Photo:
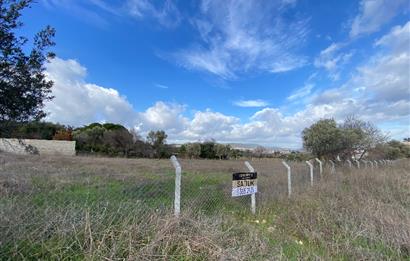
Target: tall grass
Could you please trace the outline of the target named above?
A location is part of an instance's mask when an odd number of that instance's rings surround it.
[[[136,160],[72,157],[54,157],[1,155],[4,162],[0,171],[0,260],[39,260],[73,259],[80,260],[245,260],[300,259],[376,259],[405,260],[410,258],[410,186],[409,161],[402,161],[392,166],[374,169],[351,170],[339,167],[336,176],[326,172],[322,178],[315,177],[314,188],[309,185],[307,167],[302,164],[293,163],[295,192],[289,200],[286,193],[286,174],[279,161],[265,160],[251,162],[260,174],[260,192],[257,198],[257,215],[252,215],[249,210],[249,197],[234,199],[230,198],[231,172],[245,170],[241,161],[194,160],[180,162],[183,167],[182,216],[177,219],[172,215],[173,171],[168,160]]]

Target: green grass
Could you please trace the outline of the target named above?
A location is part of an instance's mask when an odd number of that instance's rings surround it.
[[[409,260],[408,232],[410,217],[410,200],[407,196],[409,188],[407,165],[376,171],[345,172],[333,180],[331,176],[316,184],[314,188],[306,187],[290,199],[283,197],[272,197],[261,204],[257,203],[257,215],[250,214],[250,197],[231,198],[230,193],[231,182],[229,173],[218,170],[201,173],[192,170],[183,172],[181,203],[182,216],[177,220],[173,216],[174,176],[171,170],[160,173],[144,171],[137,175],[112,175],[113,170],[107,167],[107,173],[95,173],[94,169],[87,169],[87,165],[64,167],[71,173],[62,173],[57,169],[47,169],[41,175],[41,167],[37,167],[36,175],[19,176],[20,167],[18,163],[6,170],[0,180],[0,260],[52,260],[61,259],[80,260],[123,259],[198,260],[232,259],[237,260],[268,260],[277,259],[298,260],[302,259],[345,260],[367,259],[398,260]]]

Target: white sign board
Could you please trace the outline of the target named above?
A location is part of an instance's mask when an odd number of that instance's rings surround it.
[[[236,197],[240,196],[249,195],[257,193],[257,173],[255,172],[241,172],[239,173],[235,173],[233,174],[232,187],[232,197]]]

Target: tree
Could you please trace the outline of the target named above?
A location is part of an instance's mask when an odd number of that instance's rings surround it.
[[[342,144],[341,142],[342,134],[336,123],[335,119],[323,119],[315,123],[308,128],[305,128],[302,133],[303,139],[303,144],[304,148],[315,155],[320,158],[335,158],[339,153],[342,149]]]
[[[125,129],[120,129],[108,130],[104,132],[103,137],[103,144],[110,148],[112,153],[116,155],[121,154],[128,157],[128,153],[132,148],[134,144],[133,136],[128,130],[124,128]]]
[[[57,124],[49,122],[38,121],[24,122],[16,122],[11,125],[14,127],[6,132],[4,130],[11,126],[6,122],[0,122],[0,131],[1,129],[0,136],[2,138],[7,138],[30,139],[44,139],[49,140],[53,139],[57,132],[67,132],[71,131],[71,127],[62,125],[57,123]]]
[[[28,38],[17,36],[16,31],[24,25],[19,19],[23,10],[30,7],[32,0],[2,0],[0,3],[0,121],[13,122],[21,122],[33,120],[38,120],[45,117],[45,112],[43,111],[44,101],[52,99],[51,90],[53,82],[46,79],[45,68],[45,64],[47,60],[52,58],[56,55],[51,52],[46,52],[47,49],[55,44],[52,40],[55,34],[55,30],[49,26],[42,30],[34,36],[32,49],[27,47]]]
[[[55,131],[57,132],[53,135],[53,140],[62,140],[71,141],[72,139],[72,130],[70,129],[64,130],[66,129],[62,129],[62,130]]]
[[[215,147],[215,140],[212,139],[208,141],[203,141],[205,142],[201,143],[201,151],[200,156],[201,158],[214,159],[216,158]]]
[[[344,158],[349,158],[356,157],[360,160],[371,148],[375,148],[377,144],[380,144],[385,142],[388,137],[384,136],[378,128],[370,122],[366,122],[359,119],[355,116],[348,116],[340,127],[342,134],[342,142],[343,150],[341,153]]]
[[[188,143],[186,146],[186,153],[189,158],[198,158],[200,156],[201,152],[201,144],[197,143]]]
[[[216,145],[215,143],[215,155],[220,159],[225,159],[229,158],[229,157],[231,150],[231,146],[229,144],[227,145],[217,143]]]
[[[147,136],[147,142],[151,145],[155,152],[156,157],[161,158],[166,156],[167,152],[166,143],[167,135],[164,130],[159,130],[157,131],[150,131]]]

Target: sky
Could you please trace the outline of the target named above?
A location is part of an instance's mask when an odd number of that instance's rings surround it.
[[[359,1],[317,0],[277,0],[263,1],[241,0],[230,1],[206,0],[40,0],[24,12],[22,34],[32,35],[47,25],[53,26],[57,32],[53,50],[58,56],[46,65],[47,77],[54,82],[53,91],[54,99],[46,104],[47,120],[77,127],[94,122],[115,122],[137,130],[143,137],[150,130],[166,130],[169,142],[199,141],[213,138],[219,142],[234,142],[293,148],[302,148],[301,132],[319,119],[333,118],[338,122],[353,114],[363,120],[372,122],[392,138],[399,139],[410,137],[410,8],[408,0],[363,0]]]

